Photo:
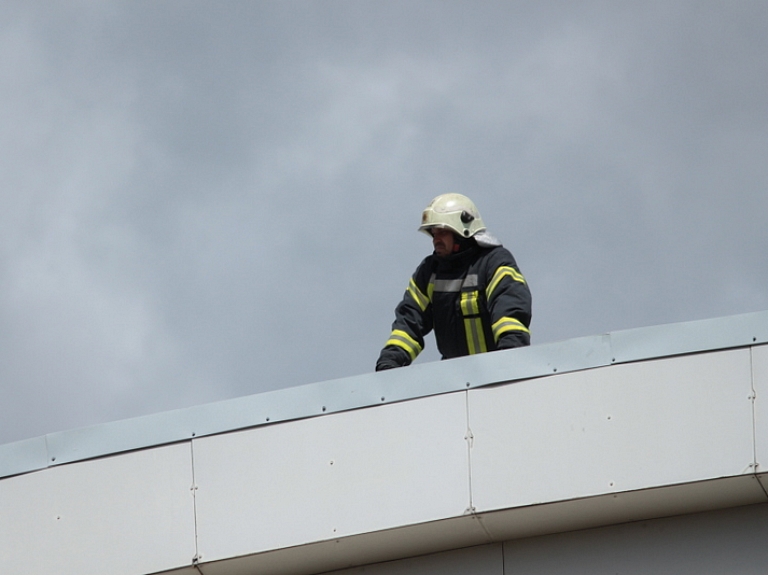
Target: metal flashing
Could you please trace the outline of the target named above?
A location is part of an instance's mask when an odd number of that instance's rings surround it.
[[[768,342],[768,311],[727,317],[639,328],[610,333],[612,355],[614,363],[622,363],[676,355],[754,345]]]
[[[0,478],[19,474],[47,467],[47,458],[46,437],[44,436],[1,445],[0,446]]]
[[[411,366],[407,368],[367,374],[310,384],[88,427],[52,433],[45,436],[0,446],[0,477],[29,472],[51,466],[243,429],[468,389],[629,362],[768,343],[768,311],[728,317],[640,328],[497,352]]]

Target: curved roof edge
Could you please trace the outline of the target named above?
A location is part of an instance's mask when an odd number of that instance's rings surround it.
[[[684,514],[700,513],[741,506],[765,504],[765,495],[758,486],[754,474],[594,496],[472,514],[328,540],[213,561],[199,563],[206,573],[214,567],[221,573],[268,573],[275,575],[328,572],[359,566],[475,546],[540,536]],[[167,572],[163,575],[181,575],[188,571],[182,569]]]
[[[768,343],[768,310],[735,316],[633,329],[539,345],[411,366],[407,368],[367,374],[305,385],[77,429],[53,433],[0,446],[0,477],[22,474],[52,466],[237,430],[462,390],[615,364]]]

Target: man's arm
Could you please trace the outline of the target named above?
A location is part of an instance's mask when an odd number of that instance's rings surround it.
[[[529,329],[532,312],[532,300],[530,290],[511,253],[504,248],[496,248],[489,256],[488,274],[489,278],[486,289],[486,298],[491,318],[491,326],[497,350],[530,345],[530,333]]]
[[[422,351],[424,347],[424,337],[432,330],[432,307],[428,292],[428,274],[424,261],[411,278],[402,300],[395,309],[395,320],[392,325],[392,330],[376,364],[376,371],[410,365]]]

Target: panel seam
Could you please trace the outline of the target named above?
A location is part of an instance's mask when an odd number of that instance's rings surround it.
[[[470,409],[469,390],[465,390],[465,406],[466,428],[465,440],[467,443],[467,463],[469,498],[469,505],[463,514],[472,516],[473,519],[477,521],[486,537],[489,542],[493,542],[493,537],[485,526],[481,516],[478,514],[473,502],[472,473],[472,451],[474,440],[474,435],[471,428],[470,417]]]
[[[196,497],[198,487],[196,482],[195,473],[194,440],[194,439],[190,441],[190,447],[191,467],[192,483],[190,490],[192,495],[193,509],[194,541],[195,555],[191,558],[192,565],[198,573],[203,574],[200,568],[199,563],[201,557],[199,552],[198,531],[198,523]]]
[[[752,470],[758,484],[768,498],[768,492],[763,484],[759,479],[758,474],[760,464],[757,459],[757,412],[756,405],[757,395],[755,381],[754,346],[750,346],[750,380],[751,392],[750,397],[752,421],[752,439],[753,457]]]
[[[756,405],[755,407],[756,400],[755,377],[754,354],[754,347],[750,347],[750,382],[751,392],[750,397],[752,421],[753,465],[754,474],[757,474],[758,467],[757,456],[757,445],[756,422]]]
[[[473,503],[472,480],[472,451],[474,436],[471,429],[470,420],[469,391],[465,389],[465,417],[466,429],[464,438],[467,445],[467,462],[468,484],[468,506],[464,514],[475,514],[475,509]]]

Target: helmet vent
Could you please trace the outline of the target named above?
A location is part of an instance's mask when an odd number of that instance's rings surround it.
[[[468,224],[472,222],[475,219],[473,215],[471,215],[468,211],[464,210],[461,214],[460,218],[461,220],[464,224]]]

